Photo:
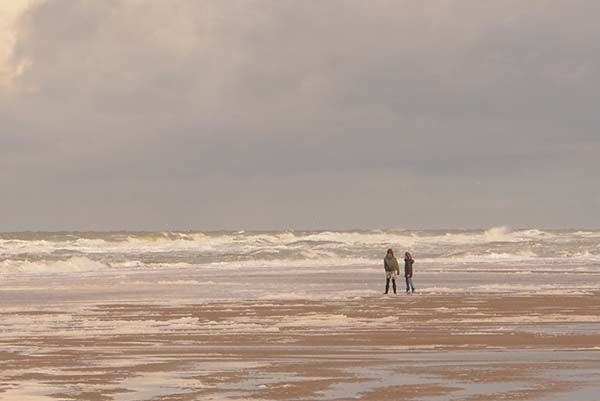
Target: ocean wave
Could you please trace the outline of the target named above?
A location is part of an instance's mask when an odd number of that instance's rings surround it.
[[[5,273],[61,273],[84,272],[103,270],[109,267],[107,264],[89,259],[85,257],[72,257],[66,260],[41,260],[37,261],[7,260],[0,262],[0,272]]]
[[[484,262],[487,261],[510,260],[526,260],[539,257],[539,255],[532,251],[527,249],[523,250],[520,250],[513,253],[507,252],[498,252],[491,250],[486,250],[479,252],[464,251],[441,257],[436,259],[447,259],[451,261],[480,261]]]
[[[370,230],[339,231],[223,232],[90,233],[34,233],[0,234],[0,271],[24,271],[96,269],[109,267],[127,269],[179,268],[233,266],[328,266],[379,265],[386,249],[391,247],[401,256],[404,251],[410,250],[419,262],[436,263],[507,263],[523,261],[543,261],[558,260],[567,263],[597,264],[600,260],[600,231],[566,230],[512,229],[504,225],[483,230]]]
[[[154,233],[125,235],[109,233],[78,237],[70,236],[56,238],[50,234],[47,239],[40,239],[38,235],[29,240],[23,234],[17,238],[5,238],[9,235],[0,235],[0,248],[4,251],[16,250],[20,251],[29,250],[77,249],[94,252],[115,250],[123,252],[129,250],[136,251],[143,250],[154,251],[188,249],[206,250],[237,247],[259,248],[269,246],[302,247],[329,247],[376,246],[399,245],[406,248],[422,243],[441,244],[477,244],[495,242],[514,242],[547,239],[554,234],[534,229],[524,230],[513,230],[507,227],[496,227],[486,230],[466,231],[398,231],[394,230],[298,232],[212,233]]]

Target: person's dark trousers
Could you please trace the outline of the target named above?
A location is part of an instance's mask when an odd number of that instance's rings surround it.
[[[392,286],[394,294],[398,293],[397,292],[396,282],[395,279],[392,278],[391,280],[392,282]],[[388,277],[386,280],[385,294],[387,294],[389,292],[389,288],[390,280]]]

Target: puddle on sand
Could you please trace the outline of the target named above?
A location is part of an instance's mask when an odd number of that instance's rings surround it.
[[[56,392],[57,388],[47,385],[29,381],[25,381],[7,389],[0,393],[0,398],[4,401],[57,401],[57,399],[48,395]]]
[[[132,376],[122,381],[119,386],[131,392],[116,394],[112,396],[114,401],[128,401],[149,400],[167,396],[181,395],[192,392],[195,390],[206,388],[199,380],[184,377],[174,372],[152,372],[137,376]]]

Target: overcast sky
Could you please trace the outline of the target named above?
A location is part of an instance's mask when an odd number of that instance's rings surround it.
[[[0,231],[26,230],[311,229],[386,228],[553,227],[600,227],[600,2],[596,0],[368,0],[239,0],[13,0],[0,2]]]

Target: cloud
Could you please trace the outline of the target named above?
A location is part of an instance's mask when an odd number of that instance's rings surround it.
[[[10,13],[1,32],[8,46],[0,55],[4,84],[0,89],[0,117],[4,123],[0,141],[0,182],[10,195],[3,200],[10,228],[74,227],[145,228],[189,226],[207,228],[391,226],[582,225],[598,206],[599,193],[591,186],[600,148],[596,107],[599,100],[600,31],[595,20],[600,3],[589,1],[384,1],[252,1],[56,0],[24,4]],[[567,216],[573,202],[555,190],[558,184],[586,199],[578,216]],[[396,203],[411,213],[390,220]],[[536,213],[543,198],[548,221]]]
[[[0,88],[5,88],[12,84],[13,80],[24,72],[28,64],[26,59],[16,64],[13,59],[14,48],[17,40],[17,33],[19,19],[31,6],[35,4],[34,0],[13,0],[0,3]]]

